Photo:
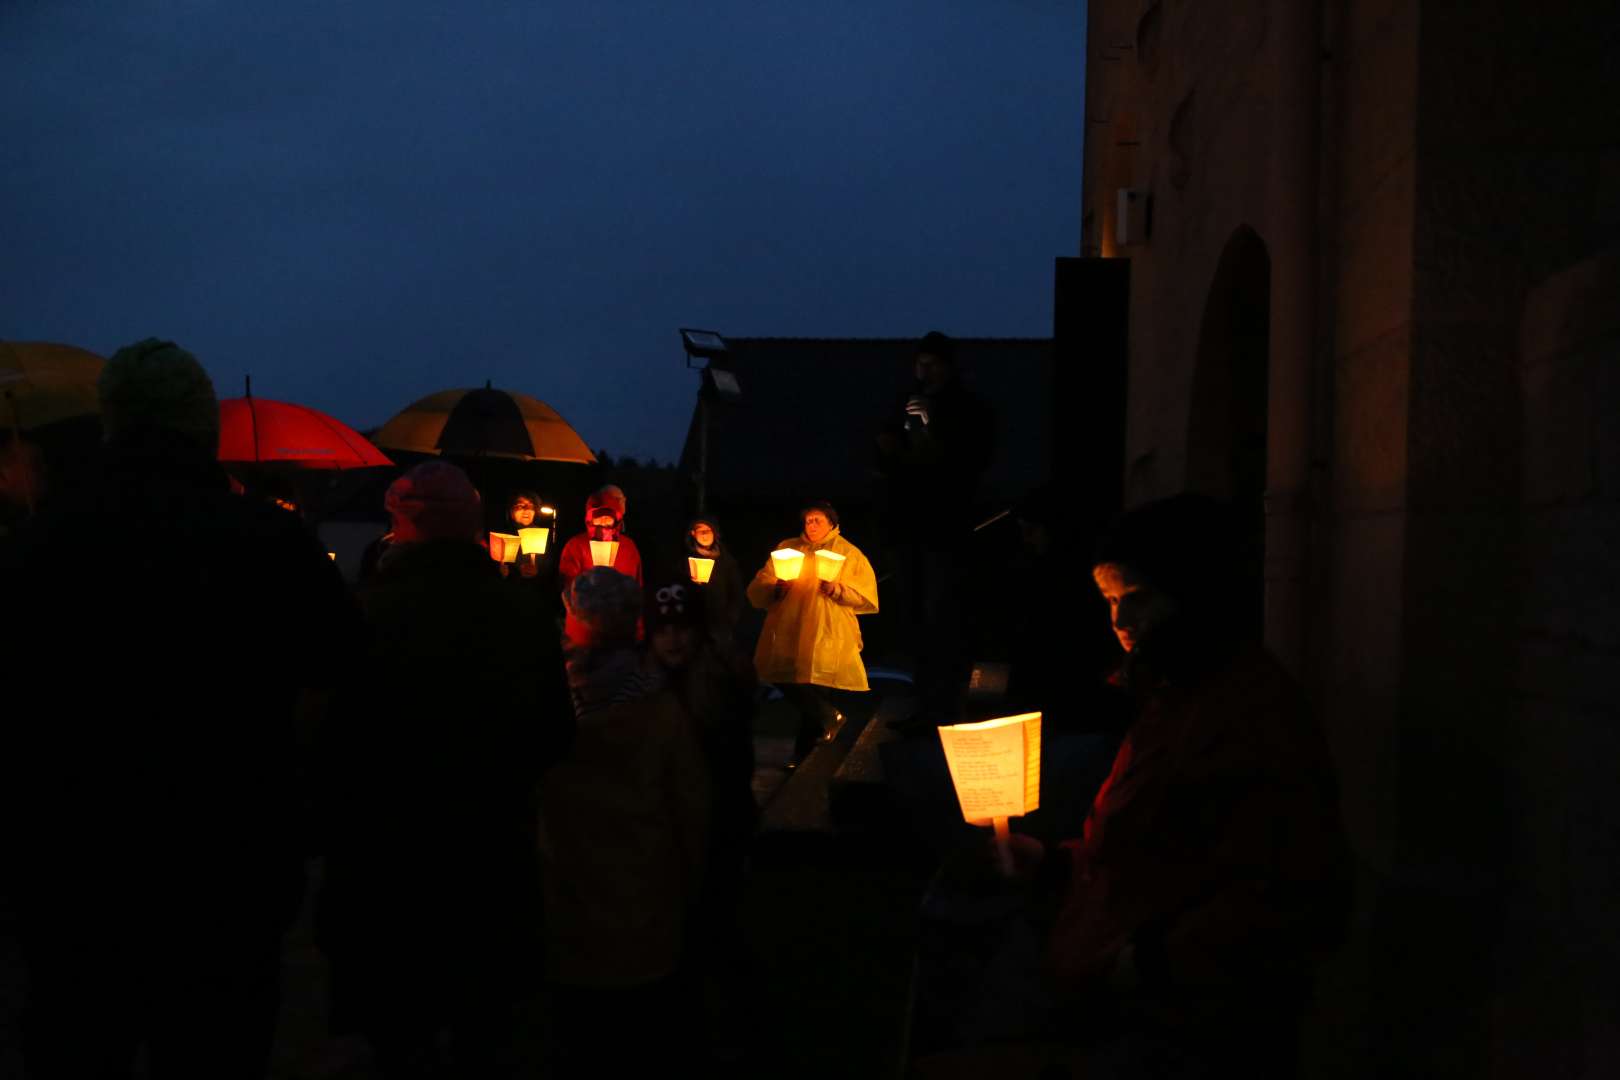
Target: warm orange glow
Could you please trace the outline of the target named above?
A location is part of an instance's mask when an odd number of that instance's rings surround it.
[[[943,726],[938,729],[951,776],[965,820],[978,826],[1033,812],[1039,807],[1040,780],[1041,712],[1032,712],[972,723]]]
[[[556,512],[554,508],[550,506],[542,505],[538,511],[541,515],[550,516],[554,516]]]
[[[541,555],[546,552],[549,530],[545,528],[530,527],[519,529],[518,534],[521,551],[523,555]]]
[[[823,581],[832,581],[839,577],[846,556],[830,551],[822,550],[816,552],[816,566],[818,578]]]
[[[491,559],[506,563],[514,563],[520,551],[520,540],[517,535],[497,532],[490,532],[490,548]]]
[[[778,549],[771,553],[774,570],[777,579],[783,581],[792,581],[798,579],[804,562],[804,556],[802,552],[792,549]]]
[[[336,560],[336,553],[332,551],[328,551],[327,553],[330,559],[334,561]]]
[[[689,557],[688,561],[691,580],[695,583],[704,584],[709,582],[712,572],[715,560],[709,558]]]
[[[618,541],[602,541],[592,540],[590,543],[592,554],[593,567],[614,567],[619,546]]]

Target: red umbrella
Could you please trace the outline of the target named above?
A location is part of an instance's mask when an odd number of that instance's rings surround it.
[[[300,469],[324,469],[333,470],[388,466],[394,463],[358,432],[330,416],[304,406],[249,396],[219,401],[221,410],[219,461],[231,463],[284,464]]]

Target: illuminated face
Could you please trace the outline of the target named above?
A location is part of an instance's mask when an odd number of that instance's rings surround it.
[[[1129,567],[1115,564],[1100,564],[1094,568],[1093,577],[1103,597],[1108,602],[1113,630],[1125,651],[1131,652],[1176,614],[1176,605],[1171,597],[1134,575]]]
[[[825,538],[832,528],[831,524],[825,514],[819,511],[811,511],[804,516],[804,534],[811,543],[819,543]]]
[[[527,499],[520,498],[513,501],[510,510],[510,515],[512,519],[520,528],[529,527],[533,524],[536,514],[536,506]]]
[[[950,369],[948,364],[940,358],[930,353],[921,353],[915,359],[915,377],[925,390],[935,391],[941,388],[949,379]]]
[[[667,669],[675,670],[685,667],[691,660],[695,651],[696,635],[693,626],[666,624],[656,627],[650,636],[650,646],[656,660]]]
[[[692,535],[698,546],[708,548],[713,546],[715,539],[714,529],[705,524],[700,524],[693,529]]]

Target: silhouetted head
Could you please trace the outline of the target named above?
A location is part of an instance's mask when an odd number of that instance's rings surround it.
[[[1099,542],[1092,575],[1110,608],[1114,629],[1123,648],[1135,659],[1145,658],[1171,679],[1190,676],[1225,659],[1240,642],[1238,532],[1229,507],[1202,495],[1185,494],[1141,505],[1119,516]]]
[[[99,375],[98,386],[105,439],[110,443],[124,442],[154,434],[215,457],[219,450],[219,406],[210,377],[193,355],[171,342],[150,338],[117,350]]]
[[[569,610],[583,631],[584,640],[577,640],[574,644],[599,648],[621,647],[634,644],[636,634],[636,625],[642,609],[641,589],[634,579],[610,567],[593,567],[577,576],[570,587],[567,599]]]
[[[482,530],[482,513],[479,493],[463,470],[444,460],[430,460],[413,467],[390,484],[385,497],[385,507],[391,518],[394,543],[405,544],[451,538],[474,541]]]
[[[946,335],[938,331],[931,331],[919,341],[915,358],[915,377],[925,392],[933,392],[942,388],[956,376],[955,343]]]
[[[648,642],[653,655],[666,669],[677,670],[686,666],[691,660],[702,638],[705,625],[703,592],[689,582],[679,581],[669,583],[648,591],[644,616]]]

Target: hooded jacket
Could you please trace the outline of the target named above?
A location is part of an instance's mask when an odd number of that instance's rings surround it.
[[[695,518],[688,526],[686,534],[686,552],[689,557],[711,558],[715,562],[709,581],[702,587],[707,624],[711,635],[723,643],[727,642],[742,616],[745,605],[744,583],[738,563],[725,546],[719,525],[711,518]],[[709,525],[714,530],[715,542],[711,548],[699,548],[692,536],[693,529],[700,523]]]
[[[622,495],[613,495],[618,489],[610,486],[593,494],[587,501],[585,515],[586,531],[571,537],[558,556],[557,583],[560,595],[567,598],[576,577],[595,566],[592,558],[590,521],[601,510],[611,510],[620,524],[614,538],[619,544],[612,567],[635,581],[638,586],[643,585],[642,559],[636,544],[623,531],[624,500]],[[585,638],[585,629],[570,611],[565,618],[564,635],[569,642],[578,642]],[[638,639],[642,633],[638,626]]]
[[[836,525],[819,544],[803,536],[782,541],[775,548],[805,552],[805,566],[781,601],[773,599],[777,579],[772,558],[768,558],[746,590],[750,602],[767,613],[755,655],[755,668],[761,680],[770,683],[805,683],[849,690],[868,690],[868,681],[860,656],[863,642],[856,616],[878,612],[878,591],[875,573],[863,552],[842,537]],[[821,593],[813,554],[822,549],[844,556],[845,560],[837,580],[845,589],[837,601]]]

